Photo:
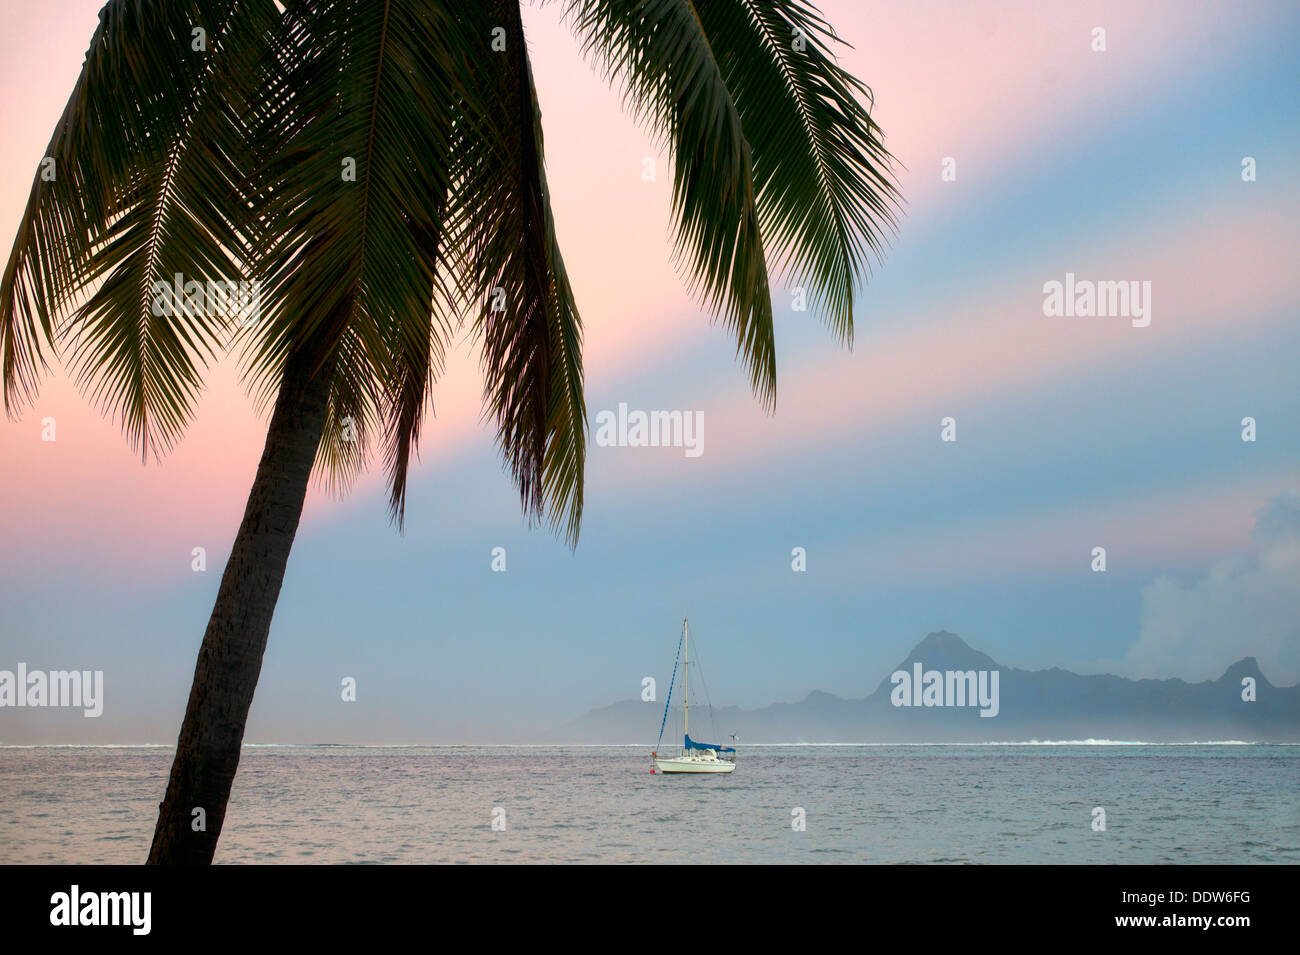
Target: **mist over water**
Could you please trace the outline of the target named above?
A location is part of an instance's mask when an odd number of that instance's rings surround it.
[[[648,750],[638,747],[321,746],[245,747],[216,861],[222,863],[752,862],[1009,863],[1296,863],[1300,853],[1300,746],[1083,744],[1067,742],[1051,745],[741,746],[737,771],[728,777],[651,775]],[[170,747],[0,748],[0,863],[140,863],[147,851],[172,754]],[[806,810],[807,831],[792,831],[792,809]],[[1106,809],[1106,832],[1092,831],[1092,810]],[[505,809],[506,831],[490,828],[495,807]]]

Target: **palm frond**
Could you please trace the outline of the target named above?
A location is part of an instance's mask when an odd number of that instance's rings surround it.
[[[517,0],[493,0],[487,4],[484,35],[495,25],[504,30],[505,51],[480,50],[481,64],[477,79],[485,108],[465,112],[463,162],[452,196],[458,268],[466,275],[476,312],[475,332],[481,340],[487,411],[496,422],[498,446],[518,487],[526,513],[562,529],[571,544],[576,544],[581,520],[586,431],[581,354],[581,323],[556,237],[545,173],[541,118]]]
[[[376,390],[369,378],[371,367],[354,332],[348,331],[339,344],[327,404],[327,416],[319,448],[315,475],[317,482],[336,498],[346,494],[359,474],[365,469],[373,436],[381,427],[381,409],[376,399]]]
[[[775,403],[776,365],[770,294],[750,148],[744,134],[742,119],[697,9],[703,6],[690,0],[571,0],[565,13],[586,49],[612,78],[622,79],[627,101],[637,114],[669,142],[673,160],[673,207],[678,220],[677,251],[708,307],[723,319],[736,338],[738,354],[747,364],[752,386],[765,408]]]
[[[67,344],[83,388],[119,422],[142,456],[168,448],[186,425],[200,384],[200,367],[221,348],[225,321],[206,312],[159,314],[155,282],[173,286],[175,276],[203,285],[241,280],[243,210],[237,190],[246,158],[244,129],[227,96],[234,76],[224,58],[228,46],[238,46],[242,62],[266,47],[278,16],[272,1],[192,0],[177,4],[146,4],[114,0],[104,7],[81,74],[49,147],[57,175],[50,183],[37,176],[0,289],[0,319],[7,407],[33,397],[46,352]]]
[[[387,385],[382,415],[385,438],[385,466],[389,480],[389,513],[400,530],[404,525],[407,484],[412,458],[418,455],[418,444],[425,414],[432,409],[432,387],[444,368],[446,343],[451,339],[460,310],[461,292],[457,286],[444,280],[444,272],[440,272],[436,282],[434,300],[423,314],[405,322],[390,324],[388,338],[388,351],[392,369]],[[447,240],[439,233],[415,237],[427,254],[445,270]],[[440,223],[444,222],[446,197],[439,201]]]
[[[465,98],[458,81],[466,69],[466,27],[442,5],[409,0],[367,0],[345,4],[316,4],[298,0],[286,9],[287,36],[275,74],[259,100],[271,105],[257,121],[265,170],[254,190],[266,199],[262,217],[274,226],[260,266],[265,327],[249,340],[244,371],[255,390],[273,390],[288,354],[310,349],[320,364],[336,359],[332,413],[377,431],[394,386],[409,396],[393,347],[400,345],[406,362],[416,361],[408,346],[430,329],[422,364],[435,363],[449,328],[445,318],[430,323],[431,311],[447,312],[438,302],[438,242],[443,231],[441,206],[450,184],[455,107]],[[365,462],[364,447],[338,448],[328,435],[316,462],[332,483],[345,484]]]
[[[833,52],[841,42],[813,6],[798,0],[711,0],[696,7],[741,119],[745,136],[752,149],[753,170],[765,243],[784,263],[796,281],[811,286],[811,297],[842,341],[852,344],[854,290],[867,268],[866,252],[881,257],[888,234],[895,230],[898,193],[890,156],[868,109],[872,91],[838,65]]]

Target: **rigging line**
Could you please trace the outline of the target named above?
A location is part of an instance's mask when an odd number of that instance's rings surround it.
[[[700,681],[703,685],[705,692],[707,704],[709,711],[710,722],[713,733],[715,739],[718,738],[718,731],[711,700],[711,695],[708,689],[707,681],[704,675],[703,668],[699,660],[698,649],[697,651],[696,666]]]
[[[679,645],[670,682],[669,692],[666,701],[664,715],[661,721],[661,728],[658,742],[656,746],[656,753],[661,743],[671,701],[672,691],[675,684],[675,677],[677,670],[677,665],[681,655],[682,641],[685,635],[684,629],[683,634],[679,639]]]

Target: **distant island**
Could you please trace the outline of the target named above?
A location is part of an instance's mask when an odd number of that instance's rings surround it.
[[[1034,671],[1003,667],[947,630],[929,634],[865,699],[847,699],[816,690],[796,703],[777,703],[758,709],[714,708],[712,721],[721,734],[737,734],[743,743],[949,742],[953,743],[1105,740],[1180,743],[1239,740],[1250,742],[1300,742],[1300,686],[1274,687],[1262,674],[1254,657],[1246,657],[1230,665],[1219,679],[1192,684],[1179,679],[1131,680],[1111,675],[1084,676],[1058,668]],[[628,700],[593,710],[547,735],[555,743],[653,743],[663,704]]]

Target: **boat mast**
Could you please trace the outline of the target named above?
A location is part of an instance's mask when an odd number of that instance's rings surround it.
[[[685,649],[684,656],[684,735],[689,737],[689,643],[688,622],[684,617],[683,633]]]

